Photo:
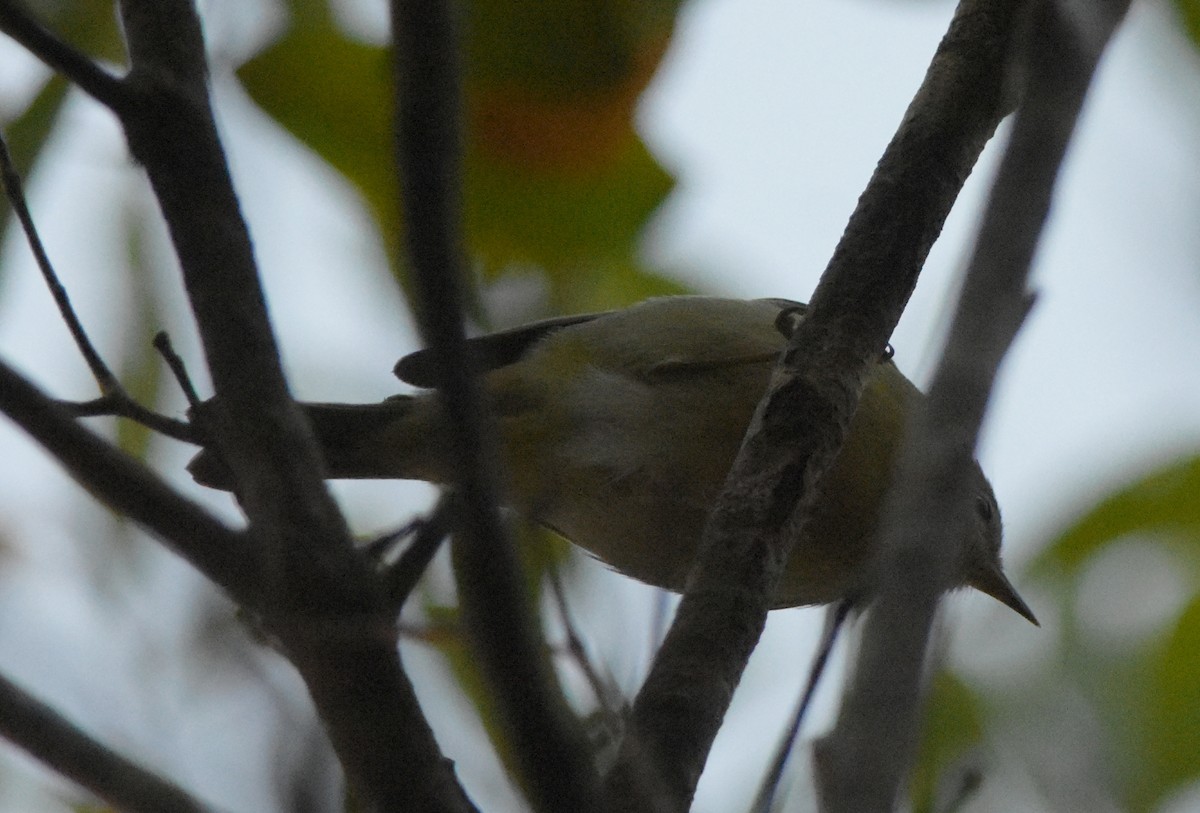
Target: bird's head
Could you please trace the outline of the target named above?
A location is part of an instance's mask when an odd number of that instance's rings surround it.
[[[986,479],[980,476],[981,488],[977,491],[972,508],[970,545],[967,555],[965,584],[979,590],[1004,604],[1034,624],[1039,625],[1035,615],[1024,600],[1019,595],[1003,571],[1000,548],[1003,532],[999,507],[993,492]]]

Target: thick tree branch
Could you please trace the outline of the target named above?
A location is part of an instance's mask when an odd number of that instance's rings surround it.
[[[927,642],[938,599],[957,569],[955,538],[963,532],[971,495],[962,486],[995,374],[1022,323],[1030,302],[1026,289],[1028,273],[1049,208],[1055,180],[1096,65],[1106,43],[1128,7],[1128,0],[1106,0],[1083,4],[1043,0],[1029,28],[1031,40],[1027,87],[989,202],[944,353],[924,407],[914,418],[886,522],[879,596],[869,616],[855,677],[834,732],[820,742],[816,756],[823,809],[834,812],[890,811],[912,758]]]
[[[558,688],[525,589],[513,540],[499,520],[494,436],[484,418],[481,395],[464,348],[463,311],[466,269],[461,234],[461,174],[462,126],[457,3],[452,0],[394,0],[391,4],[397,80],[397,153],[407,246],[413,277],[418,323],[442,370],[441,389],[448,423],[455,428],[455,484],[461,499],[458,527],[453,543],[460,602],[469,635],[490,688],[496,693],[505,728],[517,757],[522,783],[535,809],[548,812],[593,810],[598,782],[586,743]]]
[[[770,598],[814,496],[817,480],[836,454],[854,411],[868,365],[880,357],[916,282],[920,268],[978,154],[1011,104],[1007,96],[1005,65],[1024,0],[963,0],[899,129],[882,158],[815,293],[805,319],[799,323],[707,526],[700,557],[674,624],[635,703],[633,723],[620,761],[608,780],[613,808],[636,810],[649,782],[675,810],[687,808],[712,742],[748,658],[762,630]]]
[[[57,712],[34,698],[0,674],[0,734],[62,775],[77,783],[116,809],[133,813],[208,813],[212,810],[185,791],[108,748],[81,730]]]
[[[132,63],[127,80],[136,102],[119,111],[132,152],[145,167],[170,229],[219,399],[204,428],[214,438],[235,475],[252,534],[268,560],[267,621],[302,674],[341,761],[360,799],[371,809],[469,810],[470,806],[423,718],[391,637],[371,632],[392,619],[379,583],[353,549],[345,523],[322,481],[323,466],[308,423],[291,399],[284,381],[249,239],[209,107],[200,23],[187,0],[122,0],[121,11]]]

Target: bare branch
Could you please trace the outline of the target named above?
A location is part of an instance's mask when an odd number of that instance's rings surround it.
[[[64,406],[78,416],[116,415],[127,417],[164,434],[184,441],[197,442],[196,433],[190,425],[158,414],[144,407],[131,398],[94,347],[72,305],[68,294],[53,267],[42,243],[28,207],[20,177],[14,165],[5,138],[0,134],[0,172],[5,192],[22,227],[44,280],[69,331],[103,394],[100,398],[82,403],[63,402]]]
[[[44,280],[70,333],[99,386],[102,397],[83,403],[64,403],[76,416],[117,415],[127,417],[164,434],[181,440],[197,442],[197,434],[189,424],[160,415],[139,404],[129,395],[95,348],[87,334],[70,301],[69,296],[52,265],[41,240],[29,209],[19,174],[14,164],[5,138],[0,133],[0,178],[6,194],[18,218]]]
[[[27,204],[20,176],[12,161],[6,139],[0,134],[0,172],[5,192],[18,218],[44,280],[70,333],[98,384],[102,393],[107,393],[120,386],[116,378],[95,349],[75,312],[65,288],[61,283],[48,257]]]
[[[122,80],[108,73],[89,58],[61,40],[38,22],[34,16],[17,0],[0,0],[0,30],[21,44],[47,65],[70,79],[83,90],[111,109],[117,110],[127,102],[127,96]]]
[[[225,527],[199,506],[179,494],[142,465],[77,423],[63,407],[5,364],[0,361],[0,408],[59,461],[75,479],[103,504],[135,521],[178,553],[239,602],[249,607],[259,607],[265,570],[245,535]]]
[[[1027,86],[989,202],[945,350],[924,408],[915,417],[884,527],[888,529],[882,556],[880,593],[867,621],[857,669],[834,732],[820,742],[816,754],[822,808],[834,813],[891,810],[911,761],[928,636],[939,596],[949,585],[957,563],[956,535],[961,535],[971,495],[961,488],[997,368],[1021,325],[1031,302],[1025,290],[1028,272],[1049,207],[1059,167],[1101,52],[1128,7],[1128,0],[1087,3],[1040,2],[1029,29],[1031,41]]]
[[[154,337],[153,344],[164,360],[184,395],[190,409],[198,409],[201,404],[201,400],[193,384],[182,359],[174,349],[169,334],[165,331],[159,331]]]
[[[218,397],[203,416],[204,428],[233,472],[254,538],[268,561],[265,619],[302,675],[357,797],[370,809],[473,810],[440,751],[400,663],[393,637],[375,632],[392,621],[381,585],[353,546],[344,521],[323,482],[323,467],[309,424],[290,397],[285,384],[247,229],[233,187],[208,100],[201,26],[189,0],[122,0],[120,5],[132,63],[127,81],[136,101],[119,112],[132,153],[144,165],[168,224]]]
[[[497,510],[497,467],[490,429],[484,423],[481,395],[464,348],[463,305],[465,298],[460,196],[462,131],[457,4],[451,0],[392,0],[391,7],[397,78],[397,155],[405,217],[406,242],[413,273],[418,323],[443,375],[440,383],[448,423],[455,427],[455,483],[463,500],[458,532],[453,543],[460,599],[470,638],[498,703],[532,805],[540,811],[587,810],[595,808],[597,779],[585,741],[558,688],[520,577],[520,564],[512,540],[500,522]]]
[[[131,813],[210,813],[212,809],[193,797],[184,790],[115,752],[91,737],[53,709],[29,695],[4,676],[0,674],[0,733],[15,744],[59,773],[82,786],[114,808]]]
[[[416,519],[403,528],[372,542],[368,549],[372,557],[382,565],[384,585],[389,604],[398,612],[417,585],[435,554],[451,531],[457,506],[457,494],[448,490],[441,497],[428,517]],[[385,561],[387,551],[398,539],[412,536],[412,541],[394,563]]]
[[[139,404],[130,397],[122,386],[117,389],[99,398],[84,402],[60,401],[61,405],[73,415],[77,417],[116,416],[127,418],[169,437],[189,443],[200,444],[204,438],[194,425],[159,414]]]
[[[755,801],[751,808],[754,813],[769,813],[773,810],[775,795],[805,716],[843,625],[853,606],[850,601],[844,600],[827,609],[825,627],[811,666],[809,674],[799,702],[793,714],[791,723],[778,744],[770,766],[761,784]]]
[[[558,565],[553,563],[548,570],[551,595],[554,601],[565,632],[564,649],[583,674],[606,721],[619,720],[620,714],[619,692],[610,674],[602,675],[592,662],[570,612],[565,588]]]
[[[321,479],[322,465],[309,426],[289,396],[280,367],[250,244],[209,106],[201,25],[189,0],[124,0],[120,4],[132,65],[127,77],[116,81],[48,33],[13,2],[0,0],[0,26],[113,109],[121,119],[132,154],[146,170],[170,230],[219,399],[204,415],[206,433],[211,435],[238,481],[256,556],[249,555],[245,538],[238,535],[224,553],[203,549],[229,568],[262,560],[251,585],[237,585],[257,606],[303,676],[347,772],[364,804],[375,809],[472,810],[435,742],[400,664],[393,637],[375,632],[388,613],[381,586],[354,549],[344,522]],[[139,491],[138,472],[120,469],[131,465],[70,421],[60,407],[38,403],[32,413],[16,416],[85,483],[115,507],[139,520],[161,521],[159,500],[176,500],[169,490]],[[31,400],[5,388],[2,400],[11,413],[28,408]],[[100,473],[119,468],[128,491],[98,481]],[[214,522],[199,511],[199,536]],[[71,427],[62,437],[51,436],[54,427]]]
[[[963,0],[919,90],[862,197],[765,396],[705,532],[700,557],[672,628],[635,703],[633,724],[623,757],[607,781],[614,809],[638,809],[638,775],[653,765],[673,809],[686,810],[714,738],[748,658],[761,632],[774,588],[813,499],[820,475],[834,458],[854,412],[867,366],[879,358],[914,286],[922,264],[978,154],[1009,107],[1004,67],[1023,0]]]

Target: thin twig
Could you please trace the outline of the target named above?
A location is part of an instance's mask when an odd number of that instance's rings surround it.
[[[71,335],[99,386],[102,393],[107,394],[121,388],[118,380],[105,363],[90,340],[70,301],[69,295],[59,279],[48,257],[28,207],[20,176],[12,161],[6,139],[0,133],[0,174],[6,194],[18,218],[44,280]]]
[[[0,362],[0,409],[27,432],[63,465],[71,476],[100,501],[142,526],[195,566],[242,605],[259,607],[265,576],[260,558],[244,534],[228,529],[199,506],[179,494],[149,470],[78,423],[68,411],[3,362]]]
[[[60,401],[59,403],[77,417],[116,416],[127,418],[169,437],[189,443],[200,444],[203,438],[195,425],[159,414],[143,406],[128,396],[124,389],[120,388],[96,399],[82,402]]]
[[[0,674],[0,734],[62,775],[75,782],[116,809],[133,813],[209,813],[213,810],[184,790],[114,751],[90,736],[56,711],[33,697]]]
[[[770,813],[778,786],[816,689],[843,624],[853,606],[850,600],[842,600],[827,611],[825,626],[803,692],[795,710],[789,727],[782,736],[778,744],[770,766],[761,783],[757,797],[750,809],[756,813]]]
[[[37,264],[62,318],[101,391],[101,397],[85,402],[61,402],[77,416],[117,415],[131,419],[165,435],[189,442],[196,442],[196,433],[189,424],[158,414],[138,403],[129,395],[95,348],[75,311],[66,288],[61,282],[49,258],[30,212],[20,176],[14,164],[5,138],[0,133],[0,180],[26,237]]]
[[[183,393],[191,410],[198,410],[202,402],[193,384],[182,359],[174,349],[168,333],[160,330],[153,339],[153,345],[161,355]]]
[[[452,528],[455,516],[457,498],[452,490],[444,493],[428,516],[413,521],[403,528],[374,541],[369,547],[371,557],[382,565],[383,572],[383,583],[388,602],[397,611],[403,606],[417,585]],[[394,563],[384,561],[389,549],[394,546],[396,541],[412,535],[412,541]]]
[[[962,487],[995,375],[1028,311],[1027,276],[1049,208],[1057,175],[1100,54],[1128,7],[1128,0],[1081,3],[1039,2],[1028,28],[1025,92],[986,209],[947,343],[924,406],[918,409],[908,433],[894,492],[884,513],[880,591],[865,625],[857,667],[835,728],[814,750],[822,809],[835,813],[892,810],[915,749],[918,714],[930,630],[940,595],[954,567],[955,534],[961,533],[970,495]]]
[[[0,30],[20,43],[49,67],[61,73],[94,98],[115,111],[128,105],[129,95],[123,80],[107,72],[88,57],[60,39],[46,28],[20,3],[15,0],[0,0]]]
[[[566,650],[583,674],[591,689],[601,710],[609,720],[619,716],[617,706],[612,701],[616,693],[613,680],[602,677],[592,662],[588,654],[582,638],[579,634],[569,609],[565,588],[557,565],[551,565],[548,573],[552,595],[564,627]]]

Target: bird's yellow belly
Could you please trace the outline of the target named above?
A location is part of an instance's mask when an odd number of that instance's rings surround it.
[[[538,504],[524,505],[522,512],[548,526],[617,571],[652,585],[681,593],[696,557],[708,510],[717,495],[696,486],[709,480],[677,471],[675,477],[649,476],[644,472],[616,476],[613,472],[589,472],[577,477],[549,477],[537,490],[542,496]],[[869,503],[855,504],[855,494],[846,491],[837,465],[826,476],[835,490],[832,499],[819,498],[794,548],[772,603],[775,608],[832,602],[856,592],[865,566],[870,537],[875,528],[877,506]],[[549,467],[545,470],[562,474],[563,468]],[[856,521],[845,521],[846,510]],[[732,452],[724,466],[732,463]]]

